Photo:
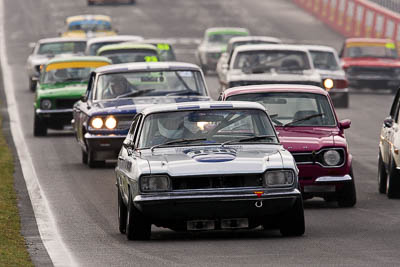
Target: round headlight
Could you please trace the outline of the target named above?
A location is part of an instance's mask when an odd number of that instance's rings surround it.
[[[328,91],[334,87],[334,83],[333,80],[328,78],[329,79],[325,79],[323,82],[323,84],[326,90]]]
[[[329,166],[333,166],[338,165],[341,160],[341,157],[339,152],[335,150],[327,150],[323,155],[324,162]]]
[[[96,129],[99,129],[103,127],[103,122],[102,118],[98,117],[96,117],[92,119],[91,122],[91,126]]]
[[[109,117],[107,117],[105,121],[105,124],[106,128],[111,129],[115,129],[117,125],[117,119],[116,121],[115,117],[111,116]]]
[[[42,109],[46,110],[51,109],[52,105],[52,104],[51,100],[47,99],[45,99],[41,101],[41,109]]]

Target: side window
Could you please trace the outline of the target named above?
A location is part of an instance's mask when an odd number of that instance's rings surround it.
[[[129,131],[129,135],[131,140],[135,141],[136,139],[138,125],[140,124],[140,121],[142,117],[142,114],[137,114],[134,118]]]
[[[344,57],[345,44],[344,43],[339,53],[339,57],[341,58]]]
[[[398,115],[399,103],[400,90],[399,90],[396,95],[393,102],[390,112],[390,117],[394,119],[395,120],[397,120]]]

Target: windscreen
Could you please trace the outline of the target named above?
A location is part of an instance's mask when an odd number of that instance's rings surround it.
[[[145,118],[139,141],[139,148],[147,148],[176,140],[187,139],[187,144],[196,144],[209,145],[220,144],[225,142],[240,143],[277,143],[278,141],[272,126],[265,112],[260,110],[244,109],[235,109],[223,110],[220,109],[216,110],[179,111],[150,114]],[[261,137],[252,139],[252,137]]]
[[[332,108],[326,96],[324,95],[310,93],[276,92],[269,93],[255,93],[234,95],[227,98],[228,101],[248,101],[257,102],[265,106],[270,117],[275,126],[281,126],[285,125],[290,126],[336,126],[336,120]]]
[[[340,68],[335,56],[334,53],[326,51],[321,51],[311,50],[310,52],[313,62],[314,66],[316,69],[325,70],[339,70]]]
[[[200,72],[187,70],[183,71],[171,71],[157,71],[135,72],[104,74],[100,76],[97,85],[95,95],[95,99],[99,100],[106,99],[145,96],[165,96],[206,95],[206,91],[203,78]]]
[[[222,44],[227,44],[232,37],[245,36],[246,36],[249,34],[245,32],[222,32],[220,33],[210,33],[208,36],[208,41],[209,43]]]
[[[43,73],[41,79],[41,84],[54,85],[64,83],[87,83],[91,72],[95,69],[95,67],[91,68],[89,67],[85,67],[87,68],[66,68],[54,69],[44,72]]]
[[[62,42],[46,43],[40,44],[38,51],[38,54],[43,55],[54,55],[66,53],[85,53],[86,43],[85,41],[79,41],[71,42],[73,41],[69,41],[67,42]]]
[[[155,62],[159,61],[158,55],[157,51],[148,49],[118,49],[120,50],[115,50],[103,51],[98,55],[104,56],[108,58],[115,64],[134,62]]]
[[[259,50],[255,51],[247,51],[239,52],[236,57],[233,68],[236,69],[241,69],[246,73],[259,73],[275,71],[276,72],[296,72],[305,70],[310,69],[310,65],[307,54],[301,51],[283,50]]]
[[[112,30],[110,21],[98,20],[78,20],[80,21],[75,21],[71,22],[68,26],[68,30],[71,31],[77,31],[77,30],[86,32],[91,31],[95,32],[96,31],[107,31]]]
[[[121,41],[108,41],[106,42],[100,42],[94,43],[90,45],[88,54],[91,55],[97,55],[97,51],[102,47],[106,45],[117,44],[123,42]]]
[[[345,53],[345,57],[358,58],[362,57],[385,58],[398,58],[397,50],[396,49],[395,44],[391,43],[350,43],[346,45]]]

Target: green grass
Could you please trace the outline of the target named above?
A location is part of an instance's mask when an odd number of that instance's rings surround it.
[[[0,116],[0,266],[34,266],[27,251],[24,238],[21,234],[20,218],[17,206],[17,197],[14,188],[14,180],[13,176],[14,170],[14,166],[13,157],[7,143],[6,142],[2,130],[2,120]]]

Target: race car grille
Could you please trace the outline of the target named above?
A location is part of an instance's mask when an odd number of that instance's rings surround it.
[[[347,70],[347,74],[352,75],[371,75],[376,76],[391,77],[395,76],[395,68],[379,67],[351,67]]]
[[[72,109],[74,104],[80,99],[56,99],[55,102],[55,107],[58,109]]]
[[[322,85],[322,84],[318,82],[308,81],[281,81],[277,80],[275,81],[241,81],[231,82],[229,83],[229,87],[245,86],[249,85],[253,85],[272,84],[293,84],[312,85],[321,87]]]
[[[263,186],[263,182],[262,175],[258,174],[245,174],[241,175],[229,175],[207,176],[178,177],[171,177],[172,185],[172,189],[175,190],[202,189],[225,188],[255,187]]]
[[[345,151],[341,148],[337,148],[339,149],[333,149],[339,152],[341,159],[337,165],[335,166],[326,166],[326,163],[324,162],[323,155],[325,151],[329,150],[331,149],[323,149],[319,151],[310,152],[292,153],[296,163],[297,164],[301,165],[302,164],[317,164],[326,167],[339,167],[343,165],[346,159]]]

